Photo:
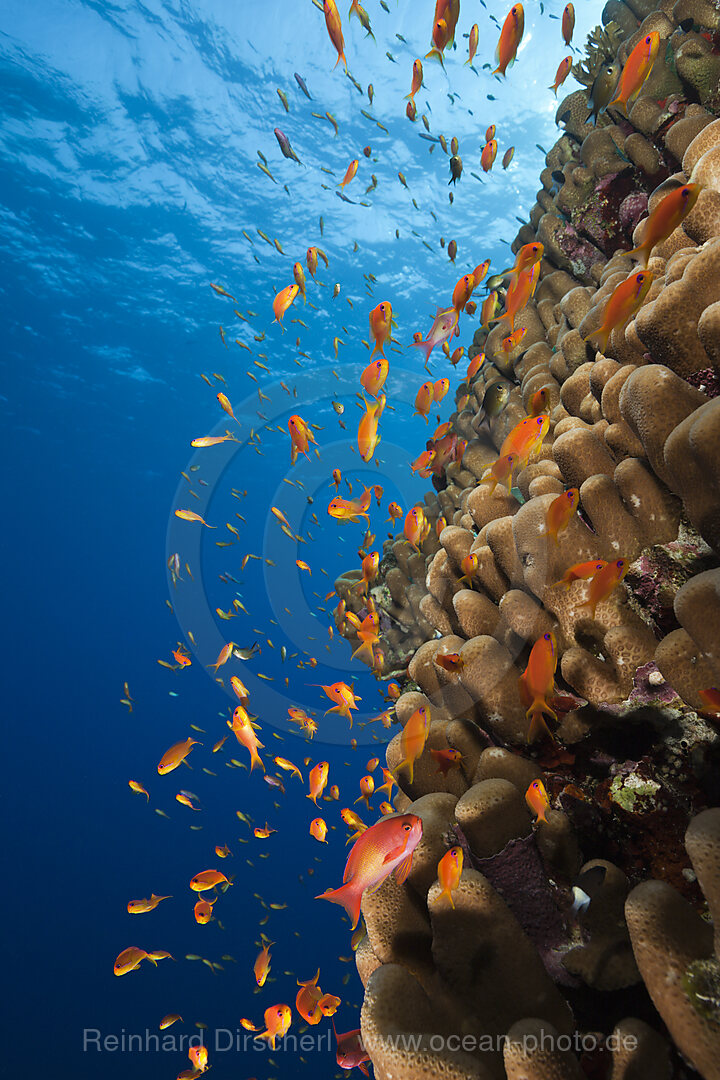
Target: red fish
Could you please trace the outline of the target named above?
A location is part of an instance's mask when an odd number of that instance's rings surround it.
[[[498,483],[507,482],[508,492],[511,493],[513,472],[519,463],[519,459],[517,454],[512,452],[499,458],[489,468],[483,475],[481,482],[490,481],[492,485],[490,491],[490,495],[494,492]]]
[[[386,817],[371,826],[357,839],[350,852],[343,876],[343,885],[337,889],[327,890],[315,898],[328,900],[344,907],[349,916],[354,930],[359,920],[362,895],[366,889],[377,889],[395,870],[398,883],[403,884],[410,870],[413,853],[422,835],[422,822],[415,814],[406,814],[392,817]]]
[[[444,775],[454,766],[459,766],[462,760],[462,756],[459,750],[449,749],[431,749],[430,752],[436,762],[438,767],[437,771]],[[434,662],[438,662],[437,656]]]
[[[336,1062],[342,1069],[349,1070],[356,1067],[366,1076],[370,1076],[367,1064],[370,1060],[370,1056],[365,1050],[362,1042],[361,1029],[356,1029],[342,1033],[337,1032],[334,1025],[334,1021],[331,1021],[336,1041]]]
[[[411,92],[405,97],[408,99],[414,104],[414,99],[416,94],[421,87],[423,82],[423,67],[420,59],[416,59],[413,63],[413,70],[411,88]]]
[[[574,30],[575,22],[575,11],[572,3],[568,3],[565,7],[563,12],[561,28],[563,40],[566,46],[570,46]]]

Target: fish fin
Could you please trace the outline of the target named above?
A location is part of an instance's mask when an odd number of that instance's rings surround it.
[[[413,852],[410,852],[406,858],[400,863],[396,869],[396,880],[398,884],[403,884],[407,878],[411,868]]]
[[[361,896],[353,886],[352,879],[343,885],[338,889],[330,889],[315,897],[317,899],[324,899],[341,906],[345,909],[352,922],[352,930],[356,928],[360,915],[360,906]]]

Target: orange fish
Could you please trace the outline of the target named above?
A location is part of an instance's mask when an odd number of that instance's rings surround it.
[[[366,487],[360,500],[347,500],[337,495],[328,505],[328,514],[337,520],[344,521],[355,521],[364,516],[369,525],[369,517],[367,512],[372,498],[372,488]]]
[[[479,353],[470,360],[466,374],[466,381],[469,382],[477,375],[485,361],[486,358],[485,353]]]
[[[575,13],[573,3],[568,3],[565,7],[563,12],[561,28],[563,40],[566,46],[570,46],[574,30],[575,22]]]
[[[217,897],[210,901],[201,899],[194,906],[194,916],[197,923],[201,925],[205,925],[211,921],[212,917],[212,909]]]
[[[211,869],[199,873],[192,878],[189,884],[190,889],[196,892],[204,892],[224,883],[231,884],[228,878],[221,872]]]
[[[420,415],[428,422],[428,414],[434,400],[434,386],[432,382],[426,382],[421,385],[416,396],[415,403],[415,411],[412,415]]]
[[[329,767],[328,762],[320,762],[309,772],[309,782],[310,792],[306,797],[310,799],[317,805],[317,799],[322,793],[327,783]]]
[[[544,245],[536,240],[521,247],[517,252],[515,262],[510,273],[516,278],[522,273],[532,268],[540,262],[544,253]]]
[[[491,170],[497,154],[498,145],[496,140],[493,139],[485,144],[481,153],[481,164],[483,171],[487,172]]]
[[[393,770],[396,774],[402,769],[407,769],[409,784],[413,783],[415,762],[423,752],[429,731],[431,716],[430,709],[426,706],[420,706],[410,717],[403,728],[401,735],[401,751],[404,759]]]
[[[294,464],[300,452],[309,458],[309,443],[316,444],[316,440],[309,425],[299,415],[295,414],[290,417],[288,421],[288,428],[291,439],[291,463]]]
[[[165,752],[156,769],[160,775],[165,775],[177,768],[187,757],[191,751],[193,745],[200,745],[197,740],[189,738],[175,744]]]
[[[530,298],[533,294],[539,278],[538,264],[534,263],[533,265],[518,271],[509,284],[506,295],[504,310],[498,321],[509,320],[512,334],[514,332],[514,320],[516,315],[525,308]]]
[[[381,394],[377,399],[369,403],[363,398],[365,406],[365,411],[360,421],[358,429],[358,448],[361,459],[365,462],[369,462],[372,458],[380,439],[378,432],[378,424],[385,405],[385,396]]]
[[[595,572],[591,579],[588,601],[582,607],[589,606],[591,610],[591,617],[595,619],[596,605],[606,598],[623,579],[629,570],[629,564],[627,560],[621,558],[606,564],[602,569]]]
[[[384,345],[391,339],[392,325],[392,304],[388,301],[383,301],[374,308],[369,314],[370,333],[375,343],[370,359],[378,352],[384,357]]]
[[[142,784],[131,779],[128,783],[132,791],[139,794],[144,794],[149,802],[149,793]]]
[[[379,552],[373,552],[364,557],[362,564],[362,583],[363,587],[361,591],[365,594],[367,594],[368,587],[376,578],[379,566],[380,559]]]
[[[653,31],[641,39],[632,50],[623,68],[616,91],[617,96],[610,102],[608,107],[617,106],[627,115],[627,111],[630,100],[636,97],[650,73],[659,49],[660,35],[658,31]]]
[[[397,502],[392,502],[388,504],[388,510],[390,517],[386,520],[394,525],[395,521],[401,517],[403,513],[402,509]]]
[[[252,772],[257,764],[265,773],[265,766],[258,752],[259,748],[265,747],[258,739],[247,711],[243,706],[239,704],[233,712],[231,727],[238,742],[246,748],[250,754]]]
[[[406,99],[410,99],[414,105],[414,99],[416,94],[421,87],[423,82],[423,67],[420,59],[416,59],[413,63],[412,81],[410,94],[406,95]]]
[[[277,830],[270,827],[266,821],[265,827],[255,827],[253,830],[253,834],[256,839],[266,839],[277,832]]]
[[[430,752],[438,766],[437,771],[445,776],[451,767],[459,766],[462,760],[462,754],[458,750],[447,748],[449,749],[431,749]]]
[[[550,536],[558,545],[558,534],[566,529],[572,517],[577,511],[579,503],[579,492],[577,488],[570,488],[555,499],[549,506],[546,513],[546,535]]]
[[[361,898],[366,889],[376,889],[394,870],[399,884],[404,882],[410,870],[414,850],[422,836],[422,821],[412,813],[384,818],[365,830],[355,843],[349,854],[343,877],[343,886],[334,890],[327,890],[316,898],[325,899],[343,906],[349,915],[354,930],[357,925],[360,915]]]
[[[318,841],[322,843],[326,843],[327,825],[325,821],[321,818],[316,818],[311,821],[309,829],[310,834]]]
[[[403,533],[405,539],[418,548],[424,531],[426,522],[424,512],[421,506],[417,505],[408,512],[405,518]]]
[[[288,309],[293,303],[299,290],[297,283],[286,287],[276,294],[272,304],[274,315],[274,320],[282,325],[284,315]]]
[[[464,661],[458,652],[451,652],[449,653],[436,653],[434,659],[434,663],[441,667],[446,671],[451,672],[461,672],[464,666]]]
[[[593,577],[596,572],[603,569],[607,564],[604,560],[595,559],[576,564],[567,569],[562,579],[554,583],[553,588],[562,585],[568,590],[574,581],[581,580],[586,580]]]
[[[208,668],[213,668],[216,674],[219,667],[224,665],[229,659],[232,654],[234,646],[233,641],[225,644],[218,655],[216,662],[214,664],[208,665]]]
[[[483,302],[481,310],[481,320],[482,328],[487,329],[494,318],[499,305],[499,295],[497,291],[491,290]]]
[[[442,857],[437,867],[438,879],[442,889],[441,896],[446,896],[454,910],[455,905],[451,894],[458,886],[463,869],[464,857],[462,847],[454,846]]]
[[[600,351],[604,353],[612,330],[622,331],[627,324],[640,308],[653,282],[653,273],[644,269],[632,273],[614,289],[605,307],[603,324],[584,338],[585,341],[597,335],[600,340]]]
[[[527,667],[518,680],[520,697],[527,710],[526,717],[530,722],[527,742],[532,742],[544,732],[553,739],[545,720],[545,715],[557,720],[556,714],[550,706],[549,701],[554,692],[554,678],[557,662],[557,652],[555,636],[552,632],[548,632],[535,642],[531,651]]]
[[[262,947],[254,963],[253,970],[256,982],[259,987],[263,987],[270,971],[271,966],[270,962],[271,958],[271,954],[270,949],[274,942],[270,941],[261,935],[261,941]]]
[[[355,801],[356,803],[364,800],[369,810],[371,809],[369,800],[374,793],[375,787],[373,777],[367,774],[360,779],[359,784],[361,794]]]
[[[568,56],[561,61],[557,69],[554,82],[549,88],[554,92],[555,96],[557,96],[557,90],[564,82],[570,73],[572,65],[572,57]]]
[[[531,783],[528,788],[525,795],[526,802],[530,809],[536,816],[536,823],[541,821],[547,824],[546,812],[550,807],[549,799],[543,782],[539,779],[535,779]]]
[[[501,345],[501,350],[507,355],[522,342],[523,339],[526,335],[527,329],[524,327],[519,328],[502,340]]]
[[[354,694],[353,690],[343,682],[337,682],[328,686],[321,687],[329,698],[336,703],[333,707],[328,710],[325,714],[332,713],[337,713],[348,718],[352,728],[352,723],[351,710],[357,710],[357,706],[356,702],[362,699]]]
[[[460,346],[455,349],[450,357],[450,362],[453,367],[457,366],[465,351],[464,346]]]
[[[496,57],[498,65],[493,74],[499,73],[505,77],[507,67],[514,62],[518,48],[524,32],[524,10],[522,4],[518,3],[511,8],[504,22],[497,48]]]
[[[238,676],[232,676],[230,682],[233,690],[237,697],[243,705],[247,706],[249,698],[249,692],[242,681]]]
[[[432,36],[433,46],[425,57],[427,59],[432,58],[438,60],[444,68],[443,57],[443,53],[449,42],[450,38],[450,33],[447,20],[444,17],[436,20],[433,27]]]
[[[705,707],[704,711],[717,717],[720,713],[720,689],[712,687],[711,688],[700,690],[699,695]]]
[[[318,249],[314,246],[308,248],[306,254],[306,264],[311,275],[314,280],[318,264]]]
[[[343,191],[345,187],[356,175],[359,163],[359,159],[353,159],[347,169],[344,177],[341,183],[338,185],[341,191]]]
[[[526,463],[531,455],[539,449],[546,434],[549,429],[549,419],[546,415],[539,417],[527,417],[516,425],[505,439],[500,450],[500,457],[513,453],[517,454],[519,463]]]
[[[528,405],[528,417],[537,417],[549,410],[549,393],[547,388],[542,388],[531,395]]]
[[[515,149],[512,145],[505,153],[502,160],[502,166],[505,171],[511,163],[513,159]]]
[[[470,298],[475,286],[473,274],[466,274],[456,283],[452,296],[452,307],[459,312],[463,311],[467,302]]]
[[[639,256],[642,268],[646,267],[653,248],[668,238],[681,223],[694,206],[701,192],[701,185],[693,183],[684,185],[672,191],[661,199],[645,221],[642,244],[626,253],[630,255]]]
[[[138,967],[142,960],[148,958],[148,953],[144,950],[134,946],[122,951],[115,960],[113,969],[116,976],[121,976],[134,970]]]
[[[176,509],[174,512],[175,516],[182,520],[199,523],[209,528],[216,528],[216,527],[208,525],[208,523],[199,515],[193,511],[184,509]]]
[[[334,67],[342,60],[347,74],[347,64],[344,52],[344,41],[343,37],[341,19],[336,5],[335,0],[324,0],[323,7],[328,34],[338,54],[338,58]]]
[[[361,384],[368,394],[376,398],[383,387],[389,371],[389,364],[386,358],[383,357],[369,363],[362,373],[360,379]]]
[[[320,970],[318,969],[315,977],[304,982],[297,980],[297,985],[301,987],[296,996],[296,1008],[298,1012],[305,1021],[313,1026],[319,1023],[323,1016],[319,1006],[320,1001],[323,995],[317,984],[319,978]]]
[[[171,898],[171,896],[158,896],[152,892],[150,898],[144,899],[137,901],[130,901],[127,905],[127,912],[133,914],[146,913],[155,909],[161,901]]]
[[[496,125],[492,124],[486,129],[485,138],[485,143],[489,142],[495,138],[496,130]]]
[[[291,1024],[292,1013],[290,1007],[284,1004],[269,1006],[264,1012],[265,1030],[257,1035],[256,1038],[267,1039],[272,1049],[275,1050],[275,1038],[283,1038]],[[326,13],[330,2],[334,5],[334,0],[324,0]]]
[[[507,482],[508,493],[511,493],[512,485],[513,472],[519,463],[519,458],[517,453],[512,452],[497,459],[486,471],[483,475],[481,483],[490,480],[491,486],[490,493],[493,493],[498,483]]]
[[[432,466],[436,453],[434,449],[427,449],[416,458],[411,467],[413,473],[418,472],[421,477],[428,478],[432,473]]]
[[[477,23],[471,27],[469,38],[469,58],[465,62],[466,65],[472,65],[473,60],[476,53],[479,39],[479,28]]]

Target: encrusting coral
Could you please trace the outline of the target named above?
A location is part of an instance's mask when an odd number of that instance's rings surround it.
[[[393,805],[422,817],[424,831],[405,884],[389,879],[362,903],[367,932],[356,953],[365,992],[361,1031],[378,1078],[398,1080],[444,1077],[501,1080],[650,1080],[690,1076],[690,1065],[706,1080],[720,1078],[720,810],[707,810],[720,796],[720,733],[707,694],[720,685],[720,12],[713,0],[610,0],[574,74],[581,86],[557,106],[563,133],[547,156],[537,200],[511,248],[542,243],[535,294],[514,318],[526,334],[507,352],[507,325],[476,331],[468,359],[488,358],[458,386],[450,431],[467,443],[461,456],[435,470],[422,506],[425,529],[415,542],[389,537],[368,600],[357,592],[359,572],[350,571],[335,583],[344,606],[335,621],[355,649],[358,626],[344,614],[380,613],[377,676],[396,679],[403,689],[389,718],[404,726],[421,707],[431,716],[426,739],[409,771],[401,732],[387,746],[387,762],[400,786]],[[590,90],[605,70],[619,71],[635,43],[651,31],[661,36],[655,67],[626,115],[612,104],[591,115]],[[490,470],[531,410],[547,418],[543,437],[504,480]],[[659,205],[691,184],[693,208],[661,234],[644,265],[638,253]],[[450,902],[437,880],[439,858],[454,844],[464,853],[464,869]],[[610,318],[618,289],[640,270],[651,276],[626,320]],[[565,492],[577,489],[577,509],[551,537],[550,508]],[[528,744],[533,694],[552,733]],[[536,821],[524,794],[542,780],[550,802]],[[544,640],[546,667],[531,673],[535,646]],[[618,572],[603,592],[592,574]],[[639,1016],[624,1018],[630,987]],[[570,1038],[594,1034],[595,1050]],[[703,917],[703,894],[717,932]]]

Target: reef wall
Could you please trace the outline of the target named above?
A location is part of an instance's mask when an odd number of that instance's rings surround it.
[[[424,512],[433,527],[418,550],[402,539],[388,540],[372,594],[380,614],[385,668],[403,687],[394,714],[402,726],[421,704],[430,708],[430,732],[412,778],[400,767],[395,808],[421,816],[425,830],[406,884],[390,879],[361,905],[368,933],[357,950],[357,967],[365,988],[362,1034],[380,1080],[613,1078],[720,1077],[720,809],[706,809],[720,802],[720,727],[707,713],[700,692],[720,684],[720,269],[720,4],[706,0],[609,0],[576,75],[585,86],[560,103],[556,119],[565,131],[547,156],[536,202],[512,249],[539,239],[545,246],[538,288],[515,322],[527,333],[510,354],[499,350],[506,329],[478,330],[469,354],[495,358],[457,390],[453,429],[468,444],[460,463],[449,464],[425,498]],[[648,261],[654,280],[637,315],[599,351],[585,339],[602,324],[606,299],[638,262],[622,252],[641,243],[646,215],[663,195],[690,181],[703,185],[695,207]],[[534,641],[550,630],[557,640],[559,701],[555,740],[528,747],[528,722],[517,684]],[[651,30],[661,35],[657,62],[627,118],[613,109],[588,122],[588,90],[605,64],[622,66],[634,45]],[[551,427],[536,458],[518,475],[511,493],[481,480],[538,390],[545,392]],[[631,563],[628,576],[591,615],[585,605],[587,584],[556,585],[573,563],[622,557]],[[569,487],[579,488],[581,510],[553,544],[544,531],[548,504]],[[453,843],[463,847],[466,863],[452,907],[437,883],[437,862]],[[535,825],[524,797],[531,780],[542,777],[553,808]],[[347,609],[364,615],[354,570],[335,583]],[[599,1033],[616,1043],[558,1048],[557,1035]],[[482,408],[487,389],[504,383],[508,404],[494,417]],[[442,773],[431,750],[458,749],[461,763]],[[403,756],[398,733],[387,746],[388,767],[397,770]],[[471,581],[462,581],[461,561],[473,551],[478,559]],[[448,671],[434,659],[449,651],[461,655],[457,671]],[[573,884],[590,900],[583,911],[572,911]],[[338,616],[338,630],[357,646],[353,626]],[[421,1037],[415,1049],[401,1041],[409,1033]],[[542,1048],[543,1031],[556,1039]]]

